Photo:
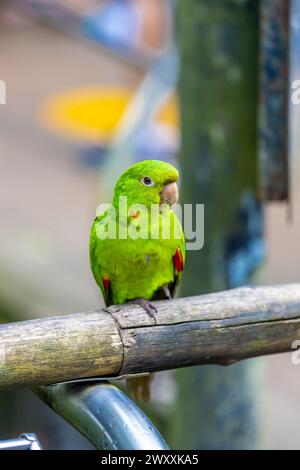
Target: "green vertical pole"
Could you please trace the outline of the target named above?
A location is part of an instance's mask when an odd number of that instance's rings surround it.
[[[257,126],[259,13],[259,1],[253,0],[177,0],[177,35],[181,66],[179,86],[182,126],[181,170],[182,176],[181,203],[205,203],[205,242],[201,251],[188,251],[185,273],[183,277],[181,295],[191,295],[210,292],[248,283],[255,274],[262,259],[262,219],[260,206],[256,199],[257,169],[257,150],[256,146]],[[218,449],[252,448],[256,446],[258,431],[256,407],[257,385],[255,360],[227,367],[221,366],[208,366],[178,371],[178,397],[172,423],[172,432],[168,442],[175,448]]]

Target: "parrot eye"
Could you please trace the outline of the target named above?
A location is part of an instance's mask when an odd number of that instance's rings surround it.
[[[141,182],[146,186],[154,186],[154,182],[153,181],[150,177],[146,176],[143,178],[142,178]]]

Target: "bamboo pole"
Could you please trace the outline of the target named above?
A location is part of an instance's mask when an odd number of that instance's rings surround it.
[[[203,364],[230,364],[249,357],[291,351],[293,341],[300,337],[300,283],[290,285],[259,287],[245,287],[206,295],[156,302],[157,312],[154,319],[150,317],[137,305],[112,306],[98,311],[5,324],[0,326],[0,389],[47,384],[95,376],[108,377],[164,370]]]

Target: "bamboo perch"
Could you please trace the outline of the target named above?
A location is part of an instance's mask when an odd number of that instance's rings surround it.
[[[264,287],[247,287],[206,295],[156,302],[156,321],[150,317],[137,305],[112,306],[98,311],[5,324],[0,326],[0,389],[47,384],[81,378],[97,376],[106,377],[170,369],[201,364],[218,364],[227,365],[246,358],[262,355],[291,351],[293,341],[300,338],[300,284]]]

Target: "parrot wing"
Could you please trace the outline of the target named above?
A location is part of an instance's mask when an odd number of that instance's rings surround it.
[[[176,291],[180,281],[184,267],[185,261],[185,239],[183,230],[179,221],[173,211],[170,214],[171,219],[171,223],[174,224],[175,228],[174,232],[180,235],[181,233],[181,238],[177,238],[171,242],[175,248],[172,255],[172,259],[174,271],[174,276],[173,281],[168,284],[168,288],[172,298],[175,298]],[[154,295],[152,300],[161,300],[166,298],[165,292],[160,288]]]
[[[173,282],[169,287],[170,292],[173,298],[175,297],[176,291],[180,281],[184,267],[185,261],[185,239],[183,229],[182,232],[182,238],[178,241],[178,245],[175,252],[173,256],[174,276],[174,280]],[[175,215],[174,216],[178,223],[179,225],[179,222]]]
[[[101,290],[106,306],[108,306],[113,303],[111,295],[110,283],[109,278],[105,277],[97,258],[96,253],[97,244],[101,241],[99,239],[97,236],[97,224],[107,216],[107,211],[101,215],[95,218],[91,229],[90,236],[89,253],[90,251],[90,263],[93,274],[96,281]]]

